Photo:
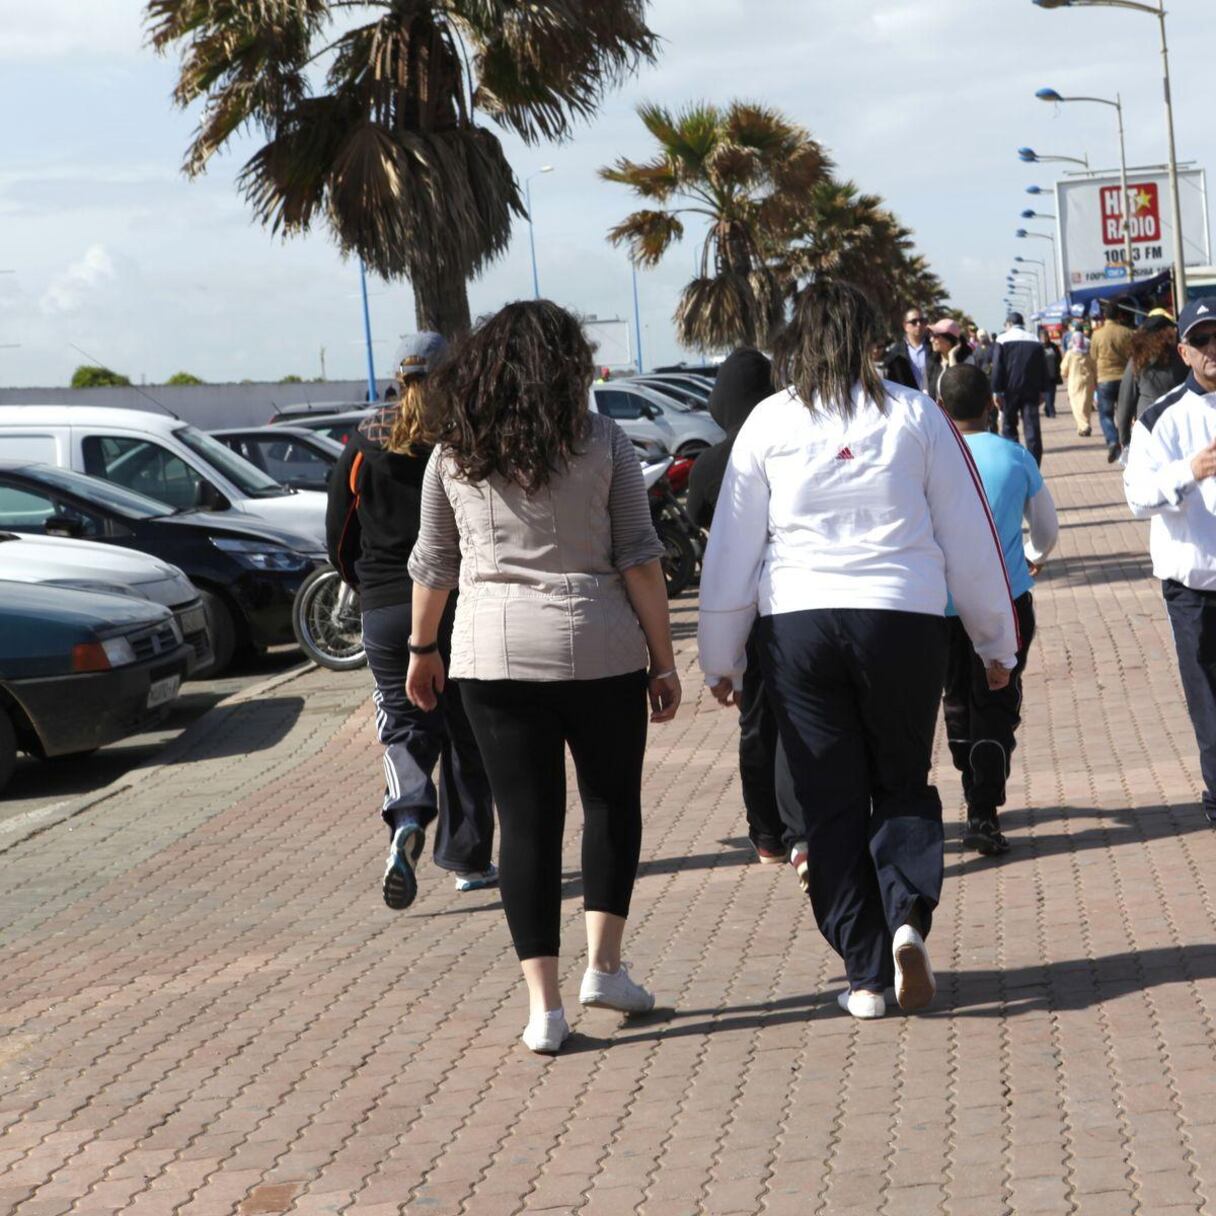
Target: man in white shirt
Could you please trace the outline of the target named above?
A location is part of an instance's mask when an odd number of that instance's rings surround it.
[[[1151,519],[1150,544],[1154,574],[1160,578],[1174,636],[1185,698],[1199,747],[1204,786],[1203,804],[1208,820],[1216,826],[1216,301],[1192,300],[1179,317],[1180,354],[1191,370],[1187,381],[1152,405],[1135,423],[1124,481],[1126,498],[1134,516]]]

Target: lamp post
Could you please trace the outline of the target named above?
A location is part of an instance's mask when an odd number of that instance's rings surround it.
[[[1139,0],[1032,0],[1036,5],[1045,9],[1076,7],[1115,7],[1149,14],[1159,21],[1163,76],[1163,87],[1167,133],[1169,175],[1174,244],[1175,310],[1180,310],[1187,302],[1187,283],[1173,111],[1165,5],[1163,0],[1158,0],[1154,3],[1144,3]]]
[[[1014,235],[1019,239],[1046,239],[1052,244],[1052,259],[1055,272],[1056,287],[1060,294],[1064,295],[1064,288],[1061,282],[1055,239],[1051,234],[1032,231],[1022,228],[1018,228]]]
[[[1024,286],[1029,287],[1036,312],[1040,306],[1037,276],[1030,272],[1016,270],[1011,273],[1014,281]]]
[[[631,260],[635,331],[636,337],[636,365],[639,376],[643,373],[642,329],[640,318],[640,310],[637,271],[636,263]]]
[[[368,402],[375,402],[378,398],[374,367],[373,353],[365,269],[362,258],[359,262],[360,281],[366,352],[368,388]]]
[[[534,288],[534,299],[540,299],[539,281],[532,212],[531,189],[531,181],[537,176],[553,172],[553,166],[545,165],[525,179],[526,206],[528,215],[529,234]]]
[[[1060,155],[1049,155],[1039,154],[1029,147],[1022,147],[1017,150],[1018,157],[1025,163],[1035,163],[1039,164],[1054,163],[1068,163],[1080,165],[1089,170],[1088,157],[1076,157]]]
[[[1086,96],[1063,96],[1054,89],[1045,87],[1037,90],[1035,96],[1041,100],[1058,104],[1080,102],[1100,104],[1114,108],[1117,115],[1120,159],[1121,191],[1122,198],[1121,217],[1124,240],[1124,254],[1129,284],[1134,281],[1133,249],[1130,222],[1124,119],[1120,93],[1113,101],[1105,98]]]
[[[1046,300],[1049,291],[1048,287],[1045,261],[1041,259],[1028,258],[1018,255],[1014,257],[1014,263],[1021,264],[1031,265],[1037,268],[1037,273],[1040,277],[1043,289],[1044,299]]]

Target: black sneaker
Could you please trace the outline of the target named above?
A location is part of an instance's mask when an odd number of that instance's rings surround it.
[[[1113,463],[1118,460],[1122,452],[1122,447],[1120,443],[1115,443],[1108,446],[1108,463]]]
[[[1009,851],[1010,845],[993,819],[968,819],[964,842],[965,847],[972,849],[985,856],[996,856]]]

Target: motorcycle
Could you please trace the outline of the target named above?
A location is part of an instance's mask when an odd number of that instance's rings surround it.
[[[300,587],[293,603],[292,624],[297,641],[306,655],[320,666],[337,671],[353,670],[366,664],[366,657],[363,646],[359,595],[356,590],[343,582],[336,569],[327,565],[316,569]]]
[[[661,561],[669,598],[676,598],[694,581],[703,552],[703,541],[701,535],[673,493],[668,474],[674,463],[670,457],[657,463],[643,466],[643,479],[646,486],[654,526],[665,551]]]

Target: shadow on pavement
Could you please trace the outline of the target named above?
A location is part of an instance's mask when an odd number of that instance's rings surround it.
[[[272,748],[288,734],[302,713],[305,704],[303,696],[272,696],[214,709],[211,721],[212,728],[206,740],[178,762],[187,763],[247,755]]]
[[[1080,581],[1090,584],[1120,584],[1151,578],[1151,561],[1146,547],[1145,551],[1051,557],[1036,578],[1037,582]]]

